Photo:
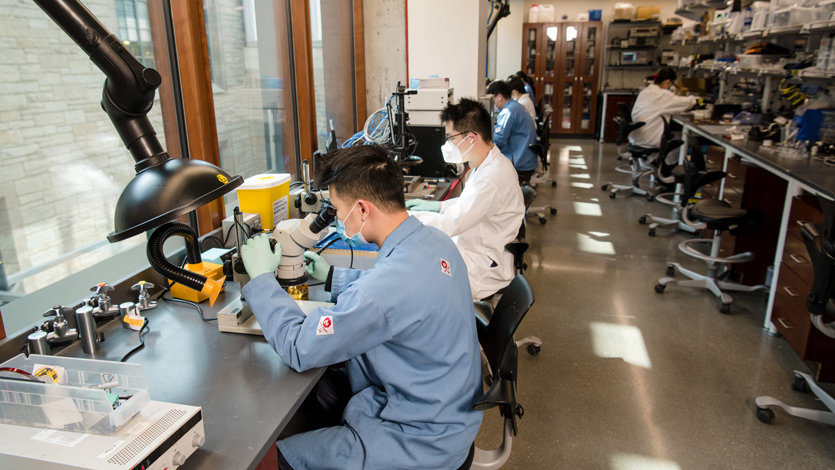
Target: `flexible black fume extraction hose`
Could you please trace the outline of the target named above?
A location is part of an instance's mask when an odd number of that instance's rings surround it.
[[[166,278],[200,292],[208,279],[205,276],[186,270],[175,265],[166,258],[163,252],[163,245],[168,238],[175,235],[182,236],[186,243],[186,258],[188,264],[200,264],[202,260],[196,234],[190,226],[177,222],[169,222],[156,229],[150,237],[147,246],[147,256],[152,268]]]

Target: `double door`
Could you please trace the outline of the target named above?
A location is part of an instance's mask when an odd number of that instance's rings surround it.
[[[562,134],[593,134],[596,120],[598,87],[599,81],[602,33],[600,22],[590,22],[564,23],[525,23],[524,28],[522,69],[533,79],[537,100],[541,100],[543,106],[550,106],[553,110],[551,118],[552,124],[551,132]]]

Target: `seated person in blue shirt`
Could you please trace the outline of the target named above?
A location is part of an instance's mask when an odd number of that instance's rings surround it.
[[[511,160],[521,182],[529,181],[538,164],[537,155],[528,147],[536,142],[536,125],[533,119],[521,104],[512,99],[511,90],[507,83],[500,81],[495,81],[487,88],[487,93],[494,95],[495,106],[500,110],[494,130],[494,136],[493,140],[503,154]]]
[[[535,93],[533,86],[533,80],[523,71],[518,71],[515,75],[523,80],[525,89],[534,103],[536,102]]]
[[[337,212],[336,232],[352,247],[375,242],[380,248],[374,267],[368,270],[335,268],[313,252],[304,253],[312,262],[307,268],[314,278],[325,282],[335,306],[315,309],[306,316],[277,282],[274,274],[281,257],[280,244],[272,251],[266,234],[251,239],[241,248],[243,263],[252,279],[242,291],[262,328],[265,338],[286,364],[298,372],[344,362],[350,388],[338,425],[294,435],[278,442],[280,469],[456,469],[463,463],[479,429],[483,414],[472,409],[482,394],[480,356],[467,268],[454,242],[440,230],[425,226],[406,213],[401,169],[380,146],[360,146],[332,151],[321,164],[316,180],[330,191],[330,200]]]

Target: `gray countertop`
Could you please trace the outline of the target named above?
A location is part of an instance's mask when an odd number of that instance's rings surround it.
[[[751,142],[746,139],[733,141],[722,136],[713,134],[707,130],[711,125],[702,126],[685,117],[678,116],[673,119],[683,125],[687,125],[694,128],[702,134],[708,134],[719,143],[730,148],[735,152],[750,160],[754,160],[756,164],[767,168],[774,173],[782,176],[786,179],[794,179],[811,191],[821,194],[830,199],[835,199],[835,167],[827,165],[822,161],[810,158],[794,159],[780,156],[774,152],[760,150],[761,142]]]
[[[202,407],[207,443],[188,459],[182,469],[254,469],[324,372],[322,368],[299,373],[292,370],[280,359],[263,337],[219,332],[215,322],[205,323],[199,317],[195,308],[189,305],[160,301],[158,308],[143,313],[149,320],[150,331],[145,335],[145,348],[134,354],[128,361],[142,364],[153,400],[197,406]],[[122,328],[121,322],[113,321],[98,329],[106,335],[101,351],[91,356],[82,352],[78,342],[62,351],[60,355],[118,361],[126,353],[139,344],[138,332]],[[206,318],[214,318],[217,311],[239,295],[239,285],[228,282],[226,292],[222,293],[213,307],[209,307],[207,302],[200,304]],[[326,300],[321,289],[310,288],[312,298]]]

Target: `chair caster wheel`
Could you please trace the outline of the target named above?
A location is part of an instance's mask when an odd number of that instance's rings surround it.
[[[720,313],[725,314],[730,314],[730,310],[731,304],[727,303],[728,304],[724,303],[720,306]]]
[[[557,187],[557,183],[556,181],[552,181],[551,183],[551,187]]]
[[[556,215],[557,213],[557,209],[555,208],[551,208],[550,211],[551,215]]]
[[[654,202],[655,197],[651,195],[647,195],[646,197],[649,202]]]
[[[539,220],[540,224],[542,225],[546,224],[547,220],[543,217],[540,217]]]
[[[533,344],[529,344],[527,347],[528,353],[533,356],[534,356],[538,355],[541,350],[541,346],[537,346]]]
[[[759,421],[765,424],[771,424],[771,423],[775,417],[774,413],[771,409],[767,408],[761,408],[757,407],[756,415]]]
[[[639,224],[645,224],[647,219],[646,216],[641,216],[638,220]]]
[[[807,392],[807,385],[806,380],[801,377],[795,376],[795,377],[791,385],[792,390],[802,393]]]
[[[601,186],[601,190],[606,191],[608,187],[608,184],[605,184]]]
[[[659,294],[661,294],[664,292],[666,285],[661,284],[657,284],[655,287],[655,292]]]
[[[493,376],[490,374],[489,374],[484,377],[484,381],[485,383],[488,387],[492,386],[493,382]]]
[[[668,265],[666,269],[666,275],[669,277],[671,277],[675,275],[676,271],[675,272],[675,267],[671,265]]]
[[[610,193],[609,196],[610,199],[615,199],[616,197],[616,193],[612,192],[614,193]]]
[[[617,160],[622,160],[623,158],[623,157],[619,155],[618,157],[617,155]]]
[[[648,236],[653,237],[657,234],[656,233],[655,229],[650,229],[648,232]]]

